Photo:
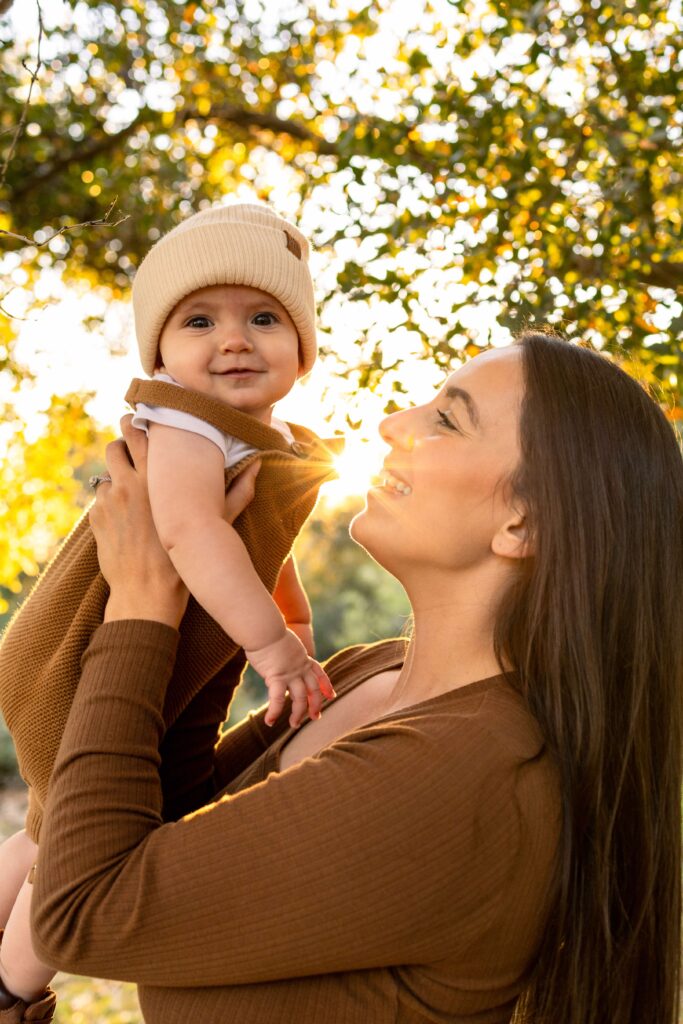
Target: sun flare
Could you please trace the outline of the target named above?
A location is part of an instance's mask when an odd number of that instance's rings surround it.
[[[362,497],[371,485],[374,478],[380,471],[387,447],[378,435],[371,439],[363,438],[353,435],[347,436],[344,452],[334,460],[335,469],[339,475],[338,479],[325,484],[322,492],[326,501],[332,504],[339,504],[354,496]]]

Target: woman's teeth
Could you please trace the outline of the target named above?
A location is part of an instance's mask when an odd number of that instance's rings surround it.
[[[384,475],[383,482],[384,487],[394,491],[403,495],[408,495],[412,492],[412,488],[407,484],[392,475],[393,474],[388,473]]]

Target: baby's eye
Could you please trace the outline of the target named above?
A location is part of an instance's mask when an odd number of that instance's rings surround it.
[[[258,326],[269,326],[279,322],[277,317],[272,312],[259,312],[252,317],[252,322]]]
[[[186,322],[185,326],[196,328],[205,328],[212,325],[212,321],[208,316],[200,315],[196,315],[189,318]]]
[[[457,426],[449,417],[447,414],[442,411],[437,409],[436,411],[438,416],[439,424],[457,433],[461,433],[460,429]]]

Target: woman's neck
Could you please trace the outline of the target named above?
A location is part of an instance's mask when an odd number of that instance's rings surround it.
[[[499,588],[469,586],[452,590],[448,593],[410,594],[414,620],[414,627],[407,658],[396,684],[391,699],[397,708],[418,702],[481,679],[496,675],[502,670],[495,656],[493,638],[494,633],[496,600],[500,593]]]

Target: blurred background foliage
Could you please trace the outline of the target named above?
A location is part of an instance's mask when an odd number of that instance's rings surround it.
[[[172,0],[21,0],[0,0],[0,383],[4,389],[0,442],[0,608],[5,620],[83,509],[86,477],[97,466],[110,433],[86,415],[86,394],[53,394],[28,432],[15,403],[36,384],[35,374],[16,354],[22,321],[10,310],[18,295],[29,296],[32,311],[55,301],[54,280],[74,293],[100,295],[105,309],[127,301],[133,273],[152,242],[191,211],[229,196],[259,196],[299,221],[315,242],[325,388],[333,389],[349,430],[359,429],[370,395],[387,411],[408,400],[417,360],[447,369],[490,344],[504,344],[519,325],[545,322],[619,357],[630,371],[653,386],[671,418],[680,422],[683,316],[681,52],[683,41],[682,5],[664,0],[550,0],[523,4],[510,0],[314,0],[205,0],[201,3]],[[320,651],[382,633],[388,622],[375,609],[400,606],[361,556],[348,554],[344,531],[329,510],[307,533],[302,567],[316,607]],[[325,603],[336,586],[337,603]]]
[[[564,330],[634,357],[666,383],[680,371],[683,312],[674,297],[683,283],[680,95],[683,22],[679,4],[661,0],[556,0],[518,4],[511,0],[423,0],[413,5],[377,0],[355,10],[340,2],[295,3],[135,0],[114,4],[93,0],[43,1],[41,65],[25,108],[34,57],[13,47],[8,21],[0,29],[1,130],[7,151],[22,116],[27,121],[5,172],[0,197],[0,227],[32,240],[3,239],[31,278],[53,264],[69,279],[125,296],[136,267],[152,241],[202,202],[214,202],[248,181],[263,198],[272,194],[278,174],[286,174],[297,214],[307,213],[317,245],[341,258],[331,289],[361,302],[398,303],[422,338],[425,355],[449,363],[453,350],[483,341],[475,327],[463,328],[462,312],[495,300],[500,324],[516,326],[530,319],[561,324]],[[434,267],[453,288],[448,311],[431,318],[418,304],[420,277]],[[55,230],[102,217],[117,196],[112,227],[69,231],[49,241]],[[385,368],[379,343],[368,359],[366,384]]]

